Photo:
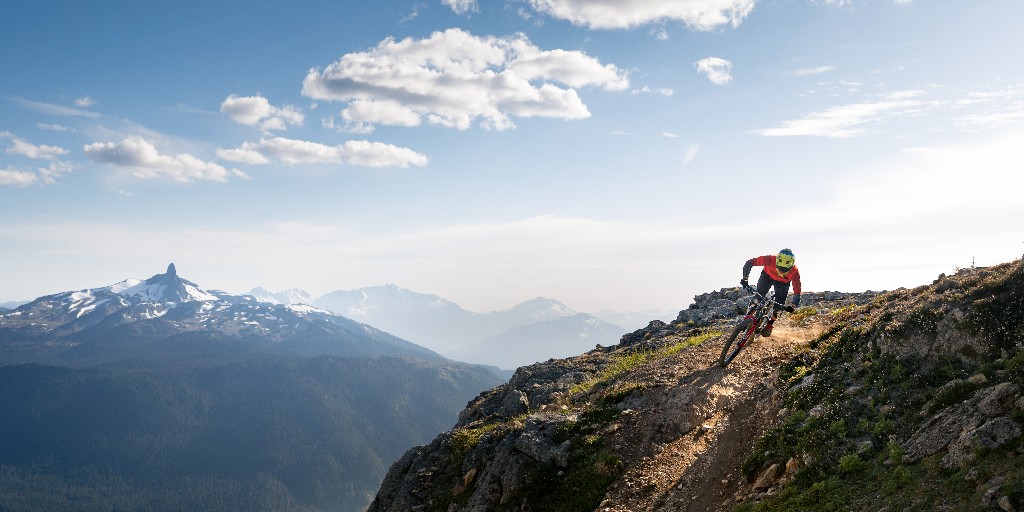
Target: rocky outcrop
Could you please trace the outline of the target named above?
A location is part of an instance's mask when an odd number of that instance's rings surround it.
[[[390,471],[369,511],[499,511],[551,510],[556,502],[565,510],[636,511],[731,511],[742,503],[785,499],[804,491],[819,494],[854,481],[873,463],[901,479],[917,477],[899,466],[947,467],[976,477],[978,493],[951,509],[971,509],[979,504],[1006,510],[1022,509],[1023,476],[989,461],[981,472],[975,462],[986,451],[997,451],[1007,462],[1024,453],[1021,419],[1024,415],[1024,279],[1001,268],[968,270],[912,290],[854,293],[806,292],[798,313],[783,317],[770,339],[758,339],[725,370],[716,365],[722,338],[749,303],[749,296],[733,287],[698,296],[673,322],[652,321],[645,328],[623,335],[617,346],[596,348],[582,355],[519,368],[509,382],[479,395],[463,411],[454,429],[407,453]],[[888,510],[891,504],[858,495],[857,509]],[[901,506],[911,509],[943,509],[915,496]],[[959,375],[944,384],[942,375]]]
[[[1016,409],[1021,410],[1018,402],[1021,398],[1020,387],[1012,383],[1001,383],[978,391],[970,398],[962,403],[944,410],[930,418],[905,443],[904,463],[912,463],[945,449],[946,453],[942,460],[943,466],[960,468],[972,457],[977,448],[995,448],[1021,436],[1021,427],[1007,416]]]
[[[687,309],[681,311],[673,323],[681,325],[697,327],[705,327],[724,320],[729,320],[743,314],[749,306],[752,298],[751,294],[738,287],[721,289],[716,291],[695,296],[694,301]],[[842,307],[852,305],[865,305],[869,303],[877,296],[879,292],[869,291],[858,293],[827,292],[806,292],[801,295],[801,307],[813,307],[822,306],[830,308]]]

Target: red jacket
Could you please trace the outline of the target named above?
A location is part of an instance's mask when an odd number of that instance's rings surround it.
[[[773,279],[781,282],[792,283],[793,287],[793,294],[801,294],[801,284],[799,270],[795,264],[788,273],[782,274],[779,270],[776,264],[777,255],[766,255],[753,258],[747,261],[747,265],[756,266],[763,266],[765,272]]]

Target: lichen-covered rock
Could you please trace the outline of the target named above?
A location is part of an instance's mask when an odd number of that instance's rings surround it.
[[[990,419],[1005,415],[1012,411],[1015,402],[1019,397],[1019,387],[1012,383],[1001,383],[994,386],[978,390],[970,399],[942,411],[931,418],[905,442],[903,462],[912,463],[948,447],[955,442],[949,453],[943,460],[943,464],[949,467],[960,466],[973,452],[972,448],[981,440],[973,435]],[[981,435],[997,435],[1004,436],[1013,431],[1005,422],[999,422],[984,429]],[[1018,426],[1017,433],[1014,437],[1019,436],[1021,431]]]
[[[525,428],[515,441],[515,447],[538,462],[545,464],[553,464],[563,468],[568,466],[568,458],[571,442],[567,440],[558,443],[555,439],[559,427],[567,423],[575,422],[577,418],[575,415],[569,416],[542,413],[529,417],[526,421]]]

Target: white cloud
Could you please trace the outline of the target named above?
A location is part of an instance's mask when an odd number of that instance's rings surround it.
[[[427,4],[417,3],[412,6],[412,9],[410,13],[401,17],[398,22],[400,26],[410,22],[414,20],[419,17],[421,7],[425,7]]]
[[[1018,126],[1024,123],[1024,85],[1016,84],[996,90],[982,90],[973,92],[953,103],[952,108],[957,116],[956,123],[960,126],[969,130],[988,129]]]
[[[269,164],[270,160],[258,151],[245,147],[233,149],[217,149],[216,154],[218,158],[224,160],[249,164],[254,165]]]
[[[296,164],[340,164],[369,167],[403,167],[428,165],[427,157],[410,149],[377,142],[361,141],[348,141],[340,145],[332,146],[313,142],[276,137],[271,139],[262,139],[257,143],[246,142],[240,148],[231,150],[217,150],[218,157],[227,160],[256,164],[278,162],[291,165]]]
[[[14,101],[24,106],[50,115],[75,117],[98,118],[103,117],[97,113],[69,107],[46,103],[27,100],[23,98],[14,98]]]
[[[236,169],[228,170],[217,164],[203,161],[189,154],[178,154],[173,156],[161,155],[152,143],[141,137],[135,136],[124,139],[118,143],[95,143],[84,146],[84,152],[94,162],[110,164],[130,169],[134,176],[141,178],[166,178],[183,183],[189,183],[199,180],[225,182],[230,178],[248,178],[243,172]]]
[[[357,100],[351,102],[348,107],[341,112],[341,116],[346,122],[346,128],[350,131],[362,133],[372,132],[372,125],[379,124],[410,127],[419,126],[422,121],[420,114],[413,110],[404,106],[400,103],[388,100],[376,101]]]
[[[711,82],[717,85],[725,85],[732,81],[732,64],[730,61],[716,57],[707,57],[693,64],[698,72],[707,76]]]
[[[607,1],[581,0],[528,0],[535,10],[557,18],[567,20],[574,24],[588,27],[592,29],[621,29],[630,28],[658,21],[680,21],[690,28],[696,30],[709,30],[725,25],[738,26],[755,6],[756,0],[629,0]]]
[[[537,295],[552,296],[584,312],[617,303],[623,308],[646,304],[684,308],[694,295],[732,285],[743,260],[783,241],[798,252],[808,291],[887,289],[930,282],[938,274],[969,263],[975,254],[981,266],[1020,257],[1021,239],[1006,236],[1018,232],[1024,205],[1018,198],[1024,182],[1019,164],[1024,158],[1024,133],[1020,130],[908,153],[880,153],[874,161],[844,170],[841,161],[817,193],[743,222],[722,224],[718,216],[699,216],[688,210],[675,217],[643,218],[621,221],[551,215],[524,216],[504,222],[473,221],[449,225],[411,223],[396,229],[357,221],[310,224],[291,222],[247,225],[234,230],[214,222],[195,227],[154,229],[149,225],[91,223],[83,219],[0,223],[0,236],[13,246],[60,269],[59,261],[112,262],[109,274],[124,278],[123,240],[135,240],[140,247],[176,247],[176,263],[191,279],[207,287],[243,291],[257,284],[281,289],[299,287],[326,293],[342,282],[351,288],[389,283],[437,294],[476,310],[504,308]],[[885,266],[872,259],[844,258],[850,247],[885,256]],[[249,256],[227,269],[222,262],[237,260],[238,253]],[[13,257],[2,262],[11,268]],[[884,208],[864,207],[884,203]]]
[[[49,163],[47,167],[43,168],[38,168],[38,174],[43,183],[50,185],[56,183],[56,179],[65,175],[74,170],[75,166],[71,163],[55,160]]]
[[[929,104],[916,98],[920,93],[916,91],[904,91],[890,94],[881,100],[856,103],[832,107],[820,112],[815,112],[801,118],[784,122],[777,127],[753,131],[755,133],[767,136],[814,136],[834,138],[845,138],[864,134],[866,125],[879,122],[890,117],[911,115],[919,112]]]
[[[96,100],[94,98],[87,96],[76,99],[74,103],[79,107],[86,108],[91,106],[95,104]]]
[[[664,96],[671,96],[674,94],[674,90],[670,88],[652,88],[648,86],[644,86],[640,88],[631,90],[632,94],[660,94]]]
[[[816,75],[828,72],[834,70],[834,66],[825,65],[827,66],[822,66],[803,68],[792,71],[790,74],[794,76],[803,76]]]
[[[68,127],[63,125],[55,124],[37,123],[37,128],[42,130],[51,131],[64,132],[73,131]]]
[[[459,29],[450,29],[423,39],[386,39],[369,51],[346,54],[323,70],[311,69],[304,80],[303,95],[314,99],[350,102],[343,115],[352,124],[389,124],[412,126],[424,122],[465,130],[477,121],[485,128],[501,130],[514,127],[513,117],[544,117],[578,119],[589,117],[590,113],[577,94],[576,87],[596,86],[615,91],[627,88],[629,84],[626,74],[613,65],[606,65],[579,51],[543,50],[531,44],[524,34],[505,38],[475,36]]]
[[[15,169],[0,169],[0,186],[26,186],[34,183],[37,179],[37,175],[31,172],[14,170]]]
[[[261,96],[240,96],[232,94],[222,102],[219,110],[237,123],[249,126],[259,126],[263,131],[286,130],[287,125],[299,126],[304,122],[304,115],[296,108],[291,106],[279,107],[272,106],[268,100]]]
[[[17,138],[12,139],[13,145],[5,151],[11,155],[18,155],[33,159],[41,159],[52,160],[61,155],[67,154],[68,150],[56,146],[42,145],[38,146]]]
[[[479,12],[479,9],[476,0],[442,0],[442,3],[450,7],[456,14],[463,14],[470,11]]]

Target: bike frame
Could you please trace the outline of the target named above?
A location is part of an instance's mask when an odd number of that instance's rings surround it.
[[[747,345],[755,339],[757,335],[765,326],[776,308],[783,310],[790,310],[782,304],[774,300],[774,289],[769,290],[766,295],[759,294],[753,287],[747,285],[746,290],[754,294],[755,300],[748,308],[746,314],[737,325],[737,329],[746,322],[747,326],[739,338],[735,348],[727,357],[720,358],[720,365],[725,366]],[[727,343],[724,352],[736,337],[734,333]]]
[[[774,301],[774,289],[772,289],[765,295],[760,294],[754,289],[748,286],[747,290],[753,293],[757,299],[749,306],[746,314],[743,320],[751,320],[750,325],[746,331],[742,341],[739,343],[738,348],[742,348],[757,335],[765,325],[772,314],[775,306],[783,306]]]

